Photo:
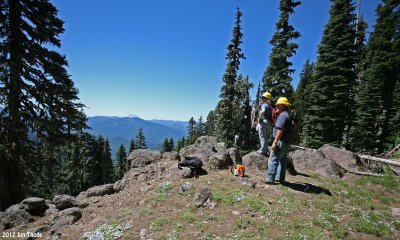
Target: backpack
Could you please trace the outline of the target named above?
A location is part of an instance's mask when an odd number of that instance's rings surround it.
[[[289,116],[289,121],[285,127],[284,132],[284,138],[281,140],[284,140],[289,145],[297,143],[298,140],[297,135],[297,126],[293,118],[293,111],[287,111],[287,112]],[[275,112],[271,115],[274,115],[274,124],[279,114],[276,108],[275,107]]]
[[[202,169],[203,163],[199,158],[195,157],[185,157],[185,159],[178,163],[178,167],[181,171],[183,167],[185,167],[190,168],[193,172],[195,176],[195,177],[199,177],[198,176]]]
[[[275,123],[275,121],[278,115],[279,115],[278,111],[279,110],[275,107],[270,106],[270,114],[268,120],[271,124]]]

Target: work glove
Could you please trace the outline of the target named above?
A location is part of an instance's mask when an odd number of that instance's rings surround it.
[[[274,141],[271,147],[271,148],[274,152],[277,148],[278,150],[278,142],[276,142]]]

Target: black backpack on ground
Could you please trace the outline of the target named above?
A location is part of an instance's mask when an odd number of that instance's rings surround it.
[[[195,157],[185,157],[185,159],[178,163],[178,168],[181,169],[184,167],[190,168],[193,172],[196,177],[202,172],[202,169],[203,163],[199,158]]]

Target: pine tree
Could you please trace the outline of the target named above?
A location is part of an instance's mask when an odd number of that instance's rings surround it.
[[[169,149],[171,149],[169,139],[167,138],[165,138],[163,142],[161,152],[163,153],[172,151]]]
[[[129,153],[129,154],[134,150],[136,149],[135,140],[132,138],[130,142]]]
[[[279,10],[280,8],[280,18],[276,24],[276,30],[270,42],[273,47],[269,59],[269,64],[262,78],[263,86],[263,90],[271,92],[272,96],[276,98],[284,95],[290,99],[293,91],[291,83],[292,79],[291,75],[295,70],[291,68],[292,64],[289,60],[296,52],[299,45],[291,41],[298,38],[301,36],[299,32],[295,30],[293,26],[289,24],[289,16],[294,13],[294,8],[301,4],[301,1],[287,0],[280,0]]]
[[[197,136],[204,136],[205,134],[205,123],[202,116],[200,116],[196,124],[196,132]]]
[[[304,119],[307,114],[308,108],[310,106],[310,102],[308,88],[309,84],[313,81],[314,73],[314,64],[307,59],[305,64],[300,75],[300,80],[297,88],[294,95],[293,105],[296,113],[296,121],[297,119],[296,126],[303,126]],[[299,128],[300,142],[305,143],[306,141],[305,137],[302,133],[303,129]]]
[[[122,179],[127,169],[127,158],[125,146],[122,144],[121,144],[118,149],[116,156],[116,165],[115,169],[116,179]]]
[[[0,99],[3,132],[0,149],[0,201],[2,209],[23,199],[27,193],[29,194],[37,181],[41,165],[46,165],[45,161],[41,158],[39,144],[44,142],[51,143],[50,139],[57,139],[57,143],[63,141],[67,136],[66,125],[73,127],[81,105],[78,101],[78,92],[68,74],[66,68],[68,64],[65,56],[60,54],[55,50],[61,46],[59,37],[64,32],[63,21],[57,17],[57,9],[47,0],[39,1],[13,0],[13,1],[0,1],[0,59],[1,63],[0,70],[0,85],[2,89]],[[36,141],[28,137],[30,133],[35,133]]]
[[[239,140],[238,147],[242,148],[251,149],[254,147],[254,143],[251,139],[251,111],[249,90],[254,86],[249,80],[247,75],[244,79],[242,75],[239,75],[237,80],[235,84],[235,92],[236,90],[235,98],[233,102],[234,119],[233,126],[233,130],[235,134],[239,136]]]
[[[102,182],[103,184],[110,183],[114,180],[114,177],[113,172],[114,168],[112,159],[111,155],[111,151],[108,138],[107,138],[104,143],[103,149],[101,162],[102,170]]]
[[[399,80],[399,68],[393,66],[399,66],[400,61],[399,56],[399,22],[398,18],[399,12],[399,2],[394,0],[385,0],[383,7],[380,3],[377,8],[377,21],[366,48],[365,58],[363,62],[361,81],[356,111],[355,126],[351,129],[350,136],[350,145],[352,149],[379,152],[383,150],[388,137],[393,141],[394,137],[390,135],[399,131],[399,124],[396,125],[396,116],[399,108],[398,95],[399,88],[396,84]]]
[[[219,140],[225,142],[228,146],[232,145],[234,140],[233,121],[234,120],[233,105],[232,106],[235,96],[235,84],[237,77],[237,73],[239,69],[240,59],[246,59],[240,47],[242,40],[243,35],[241,31],[241,21],[242,13],[238,7],[236,14],[236,20],[232,35],[232,39],[230,43],[227,48],[228,50],[226,57],[228,61],[225,72],[223,76],[223,85],[220,92],[220,100],[218,104],[216,110],[217,122],[217,136]]]
[[[196,126],[197,124],[193,117],[192,116],[189,120],[188,125],[188,136],[186,140],[186,144],[189,145],[193,144],[197,138],[198,137],[197,132]]]
[[[146,139],[143,133],[142,127],[141,129],[140,127],[136,137],[136,141],[135,144],[137,149],[146,149],[147,147],[146,143]]]
[[[179,138],[178,141],[176,145],[176,151],[179,152],[185,145],[185,139],[183,136],[180,140]]]
[[[307,145],[313,147],[319,147],[326,143],[336,146],[340,146],[343,141],[343,137],[349,124],[349,115],[351,116],[355,100],[354,91],[356,84],[357,75],[355,69],[358,59],[357,44],[355,44],[356,35],[354,7],[351,0],[334,0],[331,5],[329,22],[325,26],[322,39],[318,49],[318,57],[315,69],[315,80],[308,84],[307,90],[309,93],[310,101],[303,129],[306,129],[304,137],[308,140]]]
[[[170,138],[169,143],[169,144],[170,149],[168,150],[173,151],[175,148],[175,146],[173,138]]]
[[[205,135],[210,136],[215,136],[216,130],[216,119],[215,112],[216,111],[212,110],[208,113],[205,125]]]

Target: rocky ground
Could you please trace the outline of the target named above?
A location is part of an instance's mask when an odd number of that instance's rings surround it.
[[[185,147],[178,153],[169,153],[161,154],[157,151],[137,150],[129,155],[129,161],[133,168],[127,172],[123,179],[113,184],[93,187],[77,196],[60,195],[51,200],[36,198],[29,198],[0,214],[0,227],[4,239],[16,239],[6,234],[33,232],[42,234],[41,239],[103,239],[113,239],[117,237],[124,239],[400,239],[400,178],[387,174],[383,177],[363,177],[347,174],[344,168],[360,169],[356,155],[327,145],[318,150],[293,150],[290,155],[299,174],[295,176],[288,175],[286,185],[267,185],[263,183],[267,158],[254,152],[241,157],[236,149],[227,147],[210,137],[200,137],[193,146]],[[177,168],[177,164],[183,156],[196,156],[203,160],[205,169],[208,173],[197,178],[182,178],[183,171]],[[246,166],[246,178],[234,177],[227,168],[234,161],[242,161]]]

